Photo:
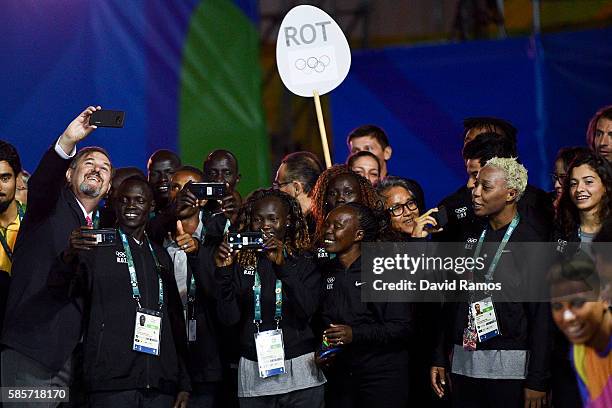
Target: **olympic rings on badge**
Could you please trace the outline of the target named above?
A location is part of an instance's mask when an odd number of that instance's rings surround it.
[[[305,74],[309,74],[313,71],[320,73],[324,72],[326,68],[330,64],[331,60],[329,56],[323,55],[317,58],[315,57],[301,58],[297,59],[294,64],[295,68],[299,70],[304,72]]]

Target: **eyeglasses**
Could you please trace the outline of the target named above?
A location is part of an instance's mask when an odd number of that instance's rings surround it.
[[[272,183],[272,187],[277,190],[281,189],[284,186],[293,183],[293,181],[283,182],[276,182],[276,181]]]
[[[550,175],[553,185],[557,182],[558,182],[562,185],[563,185],[567,177],[567,174],[562,174],[558,175],[554,173],[551,173]]]
[[[396,217],[400,216],[405,213],[404,212],[404,208],[408,209],[409,211],[413,211],[417,209],[418,207],[415,200],[412,199],[402,204],[397,204],[389,208],[388,209],[388,210],[392,215]]]

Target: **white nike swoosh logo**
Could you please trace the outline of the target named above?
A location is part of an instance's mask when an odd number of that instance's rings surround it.
[[[358,287],[363,285],[367,282],[355,282],[355,286]]]

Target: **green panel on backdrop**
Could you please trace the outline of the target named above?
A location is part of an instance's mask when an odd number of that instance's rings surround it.
[[[192,17],[184,51],[181,78],[179,125],[179,150],[184,163],[201,168],[205,156],[214,149],[223,148],[234,152],[238,158],[242,178],[238,189],[243,195],[259,187],[270,185],[269,158],[269,148],[262,102],[261,81],[261,71],[259,59],[259,34],[250,20],[229,0],[204,0]]]

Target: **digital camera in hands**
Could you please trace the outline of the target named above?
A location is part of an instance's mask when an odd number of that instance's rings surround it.
[[[89,230],[84,230],[83,233],[89,235],[93,235],[95,239],[94,246],[114,246],[117,242],[117,233],[115,229],[91,229]]]
[[[263,232],[243,232],[239,233],[228,233],[228,244],[232,250],[256,249],[263,250],[264,243],[264,239]]]

